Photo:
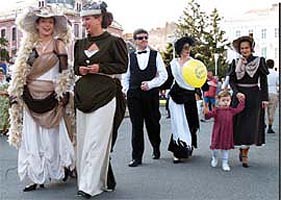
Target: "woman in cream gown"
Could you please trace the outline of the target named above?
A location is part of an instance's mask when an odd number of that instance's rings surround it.
[[[74,149],[70,139],[64,116],[68,107],[70,87],[70,72],[67,63],[67,54],[65,44],[63,40],[55,39],[56,34],[63,33],[67,33],[68,29],[67,19],[62,15],[57,14],[55,10],[51,7],[44,7],[38,10],[31,8],[19,21],[19,27],[23,29],[24,35],[23,42],[19,52],[19,56],[15,64],[15,68],[9,93],[13,98],[11,112],[12,127],[9,136],[9,142],[19,148],[18,161],[18,173],[21,180],[27,179],[31,184],[26,186],[23,191],[25,192],[35,190],[38,186],[43,187],[47,181],[55,179],[59,180],[65,178],[65,168],[74,168]],[[17,122],[22,121],[22,126]]]

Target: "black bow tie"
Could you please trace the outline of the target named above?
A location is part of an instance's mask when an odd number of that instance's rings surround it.
[[[147,50],[142,50],[144,51],[139,51],[137,52],[138,54],[147,53]]]

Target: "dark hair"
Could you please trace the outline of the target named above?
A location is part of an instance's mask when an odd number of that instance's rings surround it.
[[[191,46],[193,46],[195,42],[193,38],[186,36],[187,37],[183,37],[176,41],[175,46],[175,50],[178,56],[179,55],[180,55],[185,44],[187,44],[187,43]]]
[[[136,35],[141,34],[143,33],[148,35],[148,32],[145,30],[140,28],[140,29],[135,30],[133,34],[134,41],[135,39],[136,41]]]
[[[268,59],[267,61],[266,59],[266,64],[269,69],[273,69],[274,67],[274,60],[270,59]]]
[[[102,12],[102,25],[101,23],[102,27],[102,28],[106,28],[112,24],[113,20],[113,14],[110,12]]]

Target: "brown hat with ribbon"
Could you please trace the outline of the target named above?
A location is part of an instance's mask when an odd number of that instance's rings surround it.
[[[243,42],[249,42],[251,47],[252,52],[254,52],[255,43],[253,37],[251,36],[242,36],[236,39],[232,42],[232,45],[234,49],[237,53],[240,53],[240,44]]]

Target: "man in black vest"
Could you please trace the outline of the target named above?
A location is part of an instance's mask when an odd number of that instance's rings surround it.
[[[153,159],[160,159],[160,123],[159,123],[161,116],[159,109],[159,86],[165,82],[167,78],[167,74],[163,60],[159,52],[153,50],[148,47],[148,32],[143,29],[138,29],[133,34],[136,46],[136,51],[130,53],[130,62],[127,73],[124,75],[122,80],[123,90],[127,97],[127,101],[130,118],[132,125],[132,160],[129,164],[129,167],[135,167],[142,164],[142,158],[144,150],[144,134],[143,125],[145,121],[148,136],[153,148]]]

